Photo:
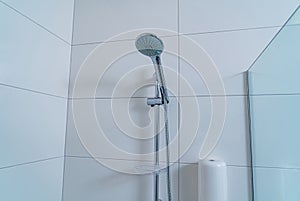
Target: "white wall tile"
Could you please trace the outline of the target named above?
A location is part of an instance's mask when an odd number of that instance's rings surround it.
[[[98,99],[94,100],[88,99],[74,100],[70,102],[67,138],[67,155],[74,156],[90,156],[91,153],[94,157],[99,157],[119,159],[152,160],[152,158],[145,158],[139,154],[153,153],[154,113],[154,109],[146,105],[146,98],[135,98],[129,99]],[[171,157],[172,162],[177,160],[178,144],[178,140],[176,141],[178,122],[178,105],[176,98],[171,98],[169,106],[169,118],[171,141],[174,141]],[[127,153],[127,155],[119,154],[107,148],[118,148]],[[165,147],[164,131],[161,135],[161,148]],[[163,126],[163,111],[161,108],[161,124]],[[99,136],[105,136],[108,142],[100,139]],[[160,160],[166,160],[163,153]],[[92,139],[91,143],[88,139]],[[92,107],[90,111],[90,104]],[[88,148],[89,152],[85,149]],[[165,128],[161,126],[161,129]],[[136,157],[134,154],[138,154]]]
[[[75,0],[75,15],[74,34],[73,43],[78,44],[96,42],[102,42],[115,35],[135,29],[144,28],[159,28],[177,31],[177,1],[170,0],[160,1],[156,0],[151,2],[146,0],[140,1],[134,1],[132,0],[124,2],[120,2],[101,0],[93,0],[87,1]]]
[[[64,39],[66,41],[71,44],[72,33],[73,15],[73,7],[74,0],[49,0],[45,1],[33,0],[26,1],[10,0],[2,0],[7,4],[31,19],[37,23],[41,25],[53,33]]]
[[[131,41],[122,41],[99,44],[74,46],[72,50],[72,61],[70,87],[70,96],[78,98],[89,98],[98,97],[102,98],[119,97],[149,97],[153,96],[153,88],[151,85],[155,83],[155,78],[153,77],[154,71],[153,65],[151,59],[139,53],[136,48],[133,40]],[[164,52],[161,57],[167,83],[171,95],[178,95],[177,56],[166,52]],[[170,49],[176,52],[178,51],[178,42],[177,37],[162,37],[166,50]]]
[[[109,200],[113,201],[124,200],[140,201],[141,200],[153,200],[153,178],[152,174],[140,175],[120,173],[112,169],[108,168],[91,158],[73,158],[67,157],[64,190],[64,201],[80,201],[84,200],[88,201]],[[178,200],[177,196],[178,180],[177,166],[172,166],[171,172],[174,201]],[[166,200],[165,174],[163,172],[161,176],[160,197],[164,200]],[[123,160],[125,161],[115,161],[117,163],[135,169],[137,165],[145,163]],[[115,160],[109,160],[111,163]]]
[[[289,169],[267,168],[255,168],[254,172],[255,178],[254,177],[255,189],[255,200],[259,201],[268,200],[279,201],[284,200],[288,200],[295,201],[300,199],[300,193],[298,189],[299,185],[300,177],[300,169]]]
[[[1,57],[0,61],[0,83],[6,84],[28,89],[66,97],[68,89],[69,64],[71,47],[67,44],[30,21],[6,6],[0,3],[0,11],[1,15],[0,24],[1,29],[6,31],[0,31],[0,41],[1,45],[0,52]]]
[[[221,138],[215,148],[208,157],[211,158],[225,161],[228,165],[240,165],[245,166],[249,165],[249,141],[247,131],[247,127],[246,102],[246,97],[242,96],[234,96],[230,97],[226,97],[226,115]],[[197,100],[198,100],[200,116],[199,128],[198,129],[197,134],[193,143],[188,150],[181,159],[181,162],[192,163],[196,163],[199,159],[199,153],[204,142],[205,137],[209,130],[215,129],[211,127],[212,109],[211,98],[207,97],[198,97]],[[193,98],[189,97],[181,97],[181,104],[190,105]],[[186,133],[180,133],[181,144],[185,142],[186,138]],[[218,124],[222,124],[223,122],[219,120]],[[216,99],[220,99],[221,102],[223,98],[214,98]],[[191,119],[188,121],[193,122],[193,120]]]
[[[47,201],[61,201],[62,195],[63,164],[64,158],[57,158],[59,159],[54,159],[40,162],[17,166],[9,168],[0,169],[0,199],[3,200],[10,201],[23,200],[38,201],[42,200]]]
[[[94,50],[100,44],[89,44],[87,45],[77,46],[73,46],[72,49],[71,64],[69,90],[69,97],[74,97],[73,93],[74,89],[74,86],[76,82],[77,77],[81,70],[79,70],[83,67],[81,67],[84,63],[86,59]],[[88,86],[82,86],[82,91],[86,91],[83,89],[87,87]],[[88,80],[87,78],[87,82],[88,84]],[[78,91],[78,86],[77,89]]]
[[[64,154],[64,138],[65,134],[67,102],[65,99],[39,94],[0,85],[0,106],[1,110],[0,117],[0,131],[1,135],[0,148],[0,167],[3,167],[52,157],[63,156]]]
[[[228,200],[233,201],[250,201],[252,200],[251,196],[252,192],[251,187],[251,172],[250,168],[244,167],[239,167],[229,166],[227,167],[228,181]]]
[[[283,0],[277,1],[268,0],[258,1],[260,0],[246,2],[237,0],[223,1],[214,0],[210,1],[199,0],[201,1],[185,0],[180,0],[180,32],[184,33],[199,32],[208,32],[222,30],[241,29],[257,27],[273,26],[282,25],[297,7],[300,3],[299,0],[292,0],[288,2]]]
[[[251,201],[251,194],[249,178],[250,170],[246,167],[239,167],[227,166],[228,184],[228,200],[233,201]],[[179,181],[180,181],[179,185],[180,193],[180,200],[198,201],[198,164],[180,164],[180,177]]]
[[[217,79],[217,74],[213,77],[208,77],[205,75],[207,64],[206,63],[202,63],[209,55],[215,64],[215,67],[223,81],[226,94],[246,94],[245,85],[244,72],[249,69],[249,68],[256,58],[269,42],[276,33],[279,28],[267,28],[269,29],[246,30],[242,31],[222,32],[218,33],[202,34],[181,37],[180,52],[181,56],[187,58],[192,55],[202,57],[198,63],[194,62],[195,68],[199,71],[200,75],[192,68],[191,64],[188,64],[189,60],[185,61],[181,58],[180,69],[180,73],[188,82],[194,90],[195,94],[188,92],[181,84],[181,89],[180,93],[184,96],[210,94],[214,94],[218,92],[208,92],[207,86],[208,87],[216,87],[217,82],[212,79]],[[188,40],[184,39],[187,37],[190,38],[206,52],[206,55],[202,53],[199,47],[191,51]],[[211,64],[209,67],[214,68]]]

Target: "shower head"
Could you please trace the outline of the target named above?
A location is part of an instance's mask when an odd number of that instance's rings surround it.
[[[161,40],[156,36],[153,34],[147,33],[143,33],[145,34],[142,34],[136,39],[135,44],[138,51],[144,55],[151,57],[159,56],[163,51],[164,47],[162,40]]]
[[[151,58],[154,66],[156,76],[156,80],[160,87],[160,90],[162,98],[162,103],[169,103],[169,99],[167,90],[166,83],[164,76],[163,71],[161,64],[160,54],[163,52],[164,46],[162,41],[158,37],[153,34],[148,33],[144,33],[137,37],[135,44],[138,51],[144,55],[145,55]]]

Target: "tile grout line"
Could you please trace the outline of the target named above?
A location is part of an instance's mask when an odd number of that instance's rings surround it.
[[[58,35],[48,29],[31,18],[24,14],[23,13],[12,6],[6,3],[1,0],[0,0],[0,4],[1,3],[5,6],[9,8],[25,18],[42,29],[55,37],[65,43],[69,45],[71,45],[70,43]]]
[[[62,175],[62,182],[61,197],[61,201],[65,200],[64,199],[65,178],[66,169],[66,165],[67,143],[68,123],[69,119],[69,106],[71,99],[69,99],[70,87],[71,80],[72,62],[72,58],[73,46],[72,46],[74,34],[75,15],[75,4],[76,0],[73,0],[73,13],[72,22],[71,43],[70,47],[71,47],[69,63],[69,72],[68,83],[67,98],[68,96],[66,107],[66,116],[65,127],[64,146],[64,157]]]
[[[137,162],[142,162],[149,163],[154,161],[148,160],[142,160],[124,159],[118,158],[104,157],[100,157],[84,156],[68,155],[64,156],[68,158],[83,159],[92,159],[92,160],[96,159],[113,160],[120,161]],[[275,166],[253,166],[256,168],[268,168],[285,169],[292,169],[299,170],[300,172],[300,167],[298,168],[294,168]],[[227,166],[230,167],[247,168],[251,168],[251,165],[240,165],[227,163]],[[175,164],[186,165],[197,165],[197,162],[183,162],[174,161],[171,163]],[[166,161],[162,161],[160,162],[164,162]]]
[[[172,98],[194,98],[194,97],[198,98],[202,98],[219,97],[246,97],[249,95],[245,94],[229,94],[227,95],[202,95],[190,96],[186,95],[180,96],[169,96]],[[120,99],[118,100],[125,99],[144,99],[148,97],[93,97],[89,98],[87,97],[83,97],[81,98],[68,98],[68,100],[109,100]],[[248,96],[252,97],[269,96],[299,96],[300,94],[300,93],[289,93],[284,94],[251,94]]]
[[[108,43],[123,42],[129,42],[133,41],[134,43],[135,39],[131,38],[127,38],[127,39],[110,40],[96,41],[88,42],[84,43],[72,44],[72,46],[76,47],[80,46],[91,45],[96,45]],[[177,34],[175,35],[169,34],[171,35],[163,35],[158,37],[163,38],[176,37],[177,35]]]
[[[221,33],[238,32],[243,31],[258,30],[267,29],[275,28],[279,28],[282,26],[280,25],[273,25],[269,26],[265,26],[255,27],[244,28],[228,29],[220,30],[210,31],[198,32],[182,33],[181,35],[189,36],[196,35],[214,34]]]
[[[275,167],[263,166],[253,166],[254,169],[268,169],[283,170],[289,170],[300,171],[300,168],[287,167],[273,166]]]
[[[118,158],[104,157],[100,157],[84,156],[68,155],[65,156],[68,158],[85,159],[92,159],[97,161],[97,159],[109,160],[118,161],[136,162],[151,163],[153,162],[153,160],[147,160],[139,159],[141,160],[135,159],[129,159],[123,158],[125,159]],[[179,162],[177,161],[170,161],[170,163],[175,164],[179,164]],[[165,163],[167,161],[163,160],[158,161],[161,163]]]
[[[8,87],[11,88],[24,91],[33,93],[43,95],[49,96],[62,99],[67,99],[67,97],[65,97],[57,95],[52,94],[39,91],[33,90],[26,88],[15,86],[7,84],[1,83],[0,82],[0,86]]]
[[[246,28],[222,30],[213,31],[201,32],[200,32],[180,33],[178,28],[177,30],[178,34],[176,35],[169,35],[159,36],[162,38],[166,37],[189,36],[199,35],[212,34],[221,33],[236,32],[254,30],[261,30],[265,29],[278,28],[282,27],[282,25],[275,25],[271,26],[255,27]],[[91,45],[95,45],[104,43],[119,42],[129,41],[133,41],[136,39],[132,39],[128,38],[130,39],[115,40],[105,41],[107,40],[101,41],[88,42],[84,43],[72,44],[72,46],[78,46]],[[300,24],[295,24],[291,25],[287,25],[290,26],[296,26],[300,25]]]
[[[266,96],[299,96],[300,94],[300,93],[288,93],[282,94],[279,93],[275,94],[249,94],[249,97],[253,97]],[[246,96],[248,96],[247,94]]]
[[[149,163],[154,161],[148,160],[140,160],[124,159],[118,158],[100,157],[82,156],[68,155],[64,156],[68,158],[83,159],[96,159],[113,160],[119,161],[136,162],[142,162]],[[294,167],[290,167],[272,166],[252,166],[255,168],[266,168],[273,169],[290,170],[299,170],[300,172],[300,167],[298,168]],[[227,162],[227,166],[229,167],[246,168],[251,168],[251,165],[246,165],[228,164]],[[197,162],[172,162],[173,164],[186,165],[197,165]],[[166,161],[162,161],[160,162],[164,162]]]
[[[49,96],[57,98],[72,100],[89,100],[93,99],[100,100],[122,99],[134,98],[138,99],[139,98],[148,98],[146,97],[113,97],[115,98],[109,97],[81,97],[77,98],[67,97],[57,95],[43,92],[30,89],[16,86],[3,83],[0,83],[0,86],[2,86],[16,89],[33,93],[38,94]],[[207,94],[207,95],[186,96],[188,95],[180,96],[178,96],[183,98],[194,97],[200,97],[198,98],[205,97],[233,97],[237,96],[236,97],[248,96],[247,94],[237,94],[217,95],[212,95]],[[250,94],[249,96],[295,96],[300,95],[300,91],[299,93],[284,93],[256,94]],[[178,61],[178,65],[180,65],[180,61]],[[175,96],[169,96],[172,97],[177,97]],[[181,90],[179,89],[178,89],[179,91]]]
[[[127,42],[134,41],[137,39],[129,38],[125,39],[127,38],[123,39],[111,40],[95,41],[94,41],[82,43],[73,44],[71,45],[76,47],[80,46],[91,45],[103,44],[107,43],[122,42]],[[176,34],[164,35],[158,37],[163,38],[177,37],[178,34],[177,33]]]
[[[0,171],[4,169],[14,168],[15,167],[22,166],[26,165],[33,164],[46,161],[57,159],[65,157],[63,156],[55,156],[57,157],[53,157],[42,159],[37,160],[28,162],[22,163],[17,164],[8,166],[0,167]]]

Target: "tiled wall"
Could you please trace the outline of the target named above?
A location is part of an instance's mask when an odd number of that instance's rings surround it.
[[[187,152],[181,159],[172,165],[172,185],[174,193],[174,200],[197,200],[197,164],[199,151],[210,122],[211,112],[210,97],[202,78],[196,75],[187,63],[177,56],[187,53],[181,38],[187,36],[198,43],[211,57],[218,69],[224,82],[227,100],[227,113],[222,138],[210,157],[224,160],[228,165],[229,189],[229,201],[250,201],[250,195],[249,140],[247,131],[246,96],[244,74],[259,54],[270,41],[297,6],[299,1],[247,1],[194,1],[190,0],[180,1],[167,0],[163,1],[126,1],[122,2],[89,0],[89,1],[75,0],[74,32],[73,37],[70,89],[69,119],[68,120],[66,170],[64,188],[64,200],[68,201],[81,200],[139,200],[147,198],[151,201],[152,195],[152,177],[148,175],[138,176],[119,173],[97,163],[86,150],[78,137],[73,117],[72,103],[86,105],[95,103],[96,113],[100,125],[107,137],[117,146],[124,150],[136,153],[143,153],[152,149],[151,141],[136,141],[128,137],[122,128],[116,123],[111,110],[111,105],[114,101],[126,107],[133,122],[139,125],[147,125],[150,119],[144,116],[150,110],[145,104],[146,97],[153,96],[153,90],[141,89],[132,96],[126,90],[139,83],[143,79],[151,79],[152,67],[143,71],[140,76],[129,80],[122,89],[124,92],[122,96],[114,96],[112,92],[122,78],[129,75],[125,74],[139,65],[151,65],[151,61],[138,53],[134,52],[120,58],[113,63],[100,81],[94,96],[87,96],[85,92],[97,77],[92,75],[86,75],[86,82],[80,83],[79,92],[75,97],[72,89],[81,66],[89,55],[94,54],[100,44],[112,44],[117,48],[132,46],[134,51],[134,37],[129,37],[116,41],[110,38],[121,33],[137,29],[149,28],[170,29],[176,33],[162,36],[166,47],[176,45],[178,55],[163,54],[162,59],[164,65],[181,74],[193,88],[195,93],[185,91],[180,81],[166,73],[168,84],[170,88],[179,90],[173,93],[176,97],[171,98],[170,116],[175,118],[171,119],[171,126],[176,132],[176,127],[183,121],[193,121],[192,117],[186,116],[182,120],[181,111],[182,105],[189,105],[196,97],[201,117],[200,126],[195,141]],[[108,161],[133,168],[137,165],[146,163],[143,159],[135,160],[103,151],[93,155],[107,165]],[[86,120],[85,124],[86,136],[96,131],[90,130],[90,122]],[[186,133],[179,133],[181,140],[178,144],[179,151]],[[164,183],[161,187],[162,198],[166,196]],[[118,111],[118,115],[122,116],[127,110],[123,111],[121,106]],[[152,129],[146,129],[140,134],[151,133]],[[94,144],[100,147],[105,145],[100,142]],[[99,68],[103,68],[99,63]],[[212,94],[216,96],[221,94]]]
[[[166,47],[172,46],[178,55],[163,54],[163,65],[169,66],[166,76],[168,84],[174,91],[171,98],[170,112],[171,134],[176,134],[177,129],[182,121],[193,121],[189,115],[182,117],[181,105],[193,112],[189,106],[195,98],[198,102],[201,119],[196,139],[187,153],[172,165],[171,171],[174,200],[197,200],[197,163],[199,151],[210,122],[210,97],[201,77],[194,73],[186,62],[178,57],[186,52],[182,38],[187,36],[194,40],[209,54],[216,65],[224,82],[227,100],[227,112],[222,139],[209,157],[223,160],[228,164],[229,186],[229,201],[250,201],[248,134],[247,127],[244,82],[244,73],[272,38],[296,7],[299,1],[234,1],[196,1],[188,0],[142,1],[72,0],[39,2],[33,0],[21,2],[14,0],[2,0],[0,4],[1,13],[0,26],[8,32],[0,32],[0,40],[7,51],[1,51],[1,60],[0,71],[1,94],[5,97],[0,103],[5,110],[1,114],[1,134],[5,133],[1,146],[0,195],[9,200],[52,200],[60,200],[61,193],[66,201],[118,200],[123,199],[135,201],[152,197],[152,177],[148,175],[132,175],[119,173],[97,163],[83,147],[78,137],[74,123],[72,105],[75,103],[84,105],[95,101],[96,115],[109,139],[119,147],[128,151],[142,153],[151,150],[152,144],[124,136],[124,132],[117,125],[111,111],[111,103],[116,102],[120,107],[117,112],[121,115],[126,114],[122,106],[126,106],[134,123],[142,127],[151,123],[151,116],[145,116],[150,110],[145,104],[146,97],[153,96],[152,88],[145,87],[132,94],[126,93],[127,87],[138,86],[145,79],[152,80],[152,67],[144,68],[138,77],[129,80],[122,89],[122,95],[116,96],[111,93],[120,79],[136,66],[151,65],[151,61],[136,52],[132,52],[114,62],[99,83],[95,96],[87,96],[85,92],[89,90],[91,83],[99,78],[89,73],[79,86],[79,92],[74,96],[73,89],[80,67],[90,53],[101,44],[112,44],[116,50],[123,47],[134,46],[134,37],[128,37],[118,41],[107,40],[112,36],[135,29],[152,28],[173,30],[174,34],[162,36]],[[104,163],[121,165],[133,168],[150,162],[143,159],[121,157],[112,153],[100,153],[95,156]],[[180,73],[194,89],[195,93],[186,92],[177,77],[172,77],[171,72]],[[177,147],[178,152],[172,152],[175,161],[186,133],[179,133],[180,138]],[[87,120],[82,122],[88,136],[94,132],[89,129],[90,122]],[[141,135],[152,134],[151,126],[142,131]],[[64,140],[67,123],[65,158],[64,165]],[[165,187],[162,181],[162,198],[166,198]],[[29,177],[31,181],[30,185],[26,185]],[[63,163],[65,172],[63,181]],[[161,179],[165,180],[164,172]],[[126,131],[128,125],[123,125]],[[95,144],[101,147],[101,142]]]
[[[34,201],[42,200],[49,201],[59,201],[62,197],[62,186],[67,108],[68,87],[71,47],[71,31],[73,15],[73,1],[52,1],[13,1],[0,1],[0,75],[0,106],[1,110],[0,117],[0,200],[13,201],[19,200]]]

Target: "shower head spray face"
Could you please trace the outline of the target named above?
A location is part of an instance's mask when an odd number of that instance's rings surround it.
[[[163,51],[164,47],[163,43],[158,37],[153,34],[147,33],[143,34],[142,34],[136,39],[135,44],[138,51],[144,55],[151,57],[159,56]]]

